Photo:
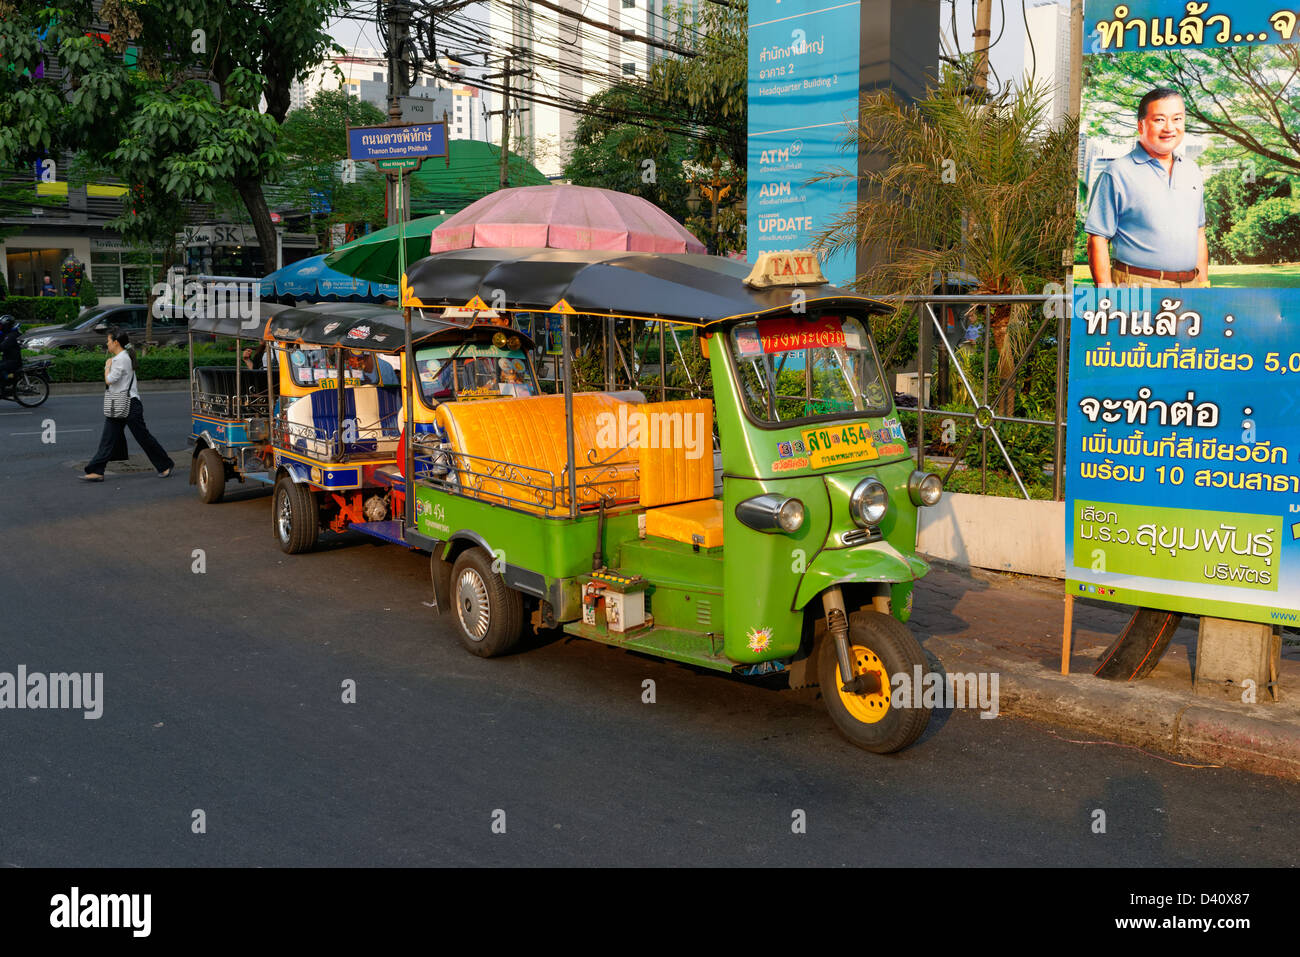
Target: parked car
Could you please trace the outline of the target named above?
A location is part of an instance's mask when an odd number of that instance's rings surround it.
[[[50,325],[29,329],[22,338],[21,343],[23,349],[40,350],[103,346],[107,330],[116,326],[128,333],[134,342],[144,342],[147,307],[140,304],[98,305],[84,312],[70,322],[60,325]],[[184,317],[164,316],[153,319],[152,339],[162,345],[184,345],[187,340],[188,327]]]

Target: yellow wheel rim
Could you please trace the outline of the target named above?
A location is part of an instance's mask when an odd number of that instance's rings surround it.
[[[876,693],[861,695],[844,692],[837,666],[836,670],[836,687],[841,703],[853,718],[861,723],[872,724],[884,719],[890,707],[890,678],[883,663],[871,649],[860,645],[850,644],[850,654],[855,676],[873,673],[878,676],[881,690]]]

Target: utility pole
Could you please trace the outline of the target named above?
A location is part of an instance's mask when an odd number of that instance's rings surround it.
[[[509,102],[510,92],[511,60],[506,58],[503,80],[502,105],[502,131],[500,157],[499,188],[504,189],[508,187],[509,139],[510,135],[510,109]]]
[[[409,32],[413,6],[406,0],[378,0],[383,8],[387,25],[386,49],[389,81],[388,100],[388,126],[400,125],[402,121],[401,99],[409,94],[408,65],[405,58],[410,46]],[[396,224],[399,214],[396,193],[399,182],[404,190],[410,183],[404,179],[410,174],[400,172],[395,176],[389,176],[387,190],[388,225]],[[409,203],[403,203],[402,215],[406,213]]]
[[[991,0],[977,0],[977,4],[974,37],[975,70],[974,85],[978,91],[987,91],[989,68],[989,50],[991,35]]]
[[[512,68],[513,57],[508,54],[504,60],[502,73],[485,75],[482,80],[502,79],[502,110],[484,111],[484,118],[500,114],[502,125],[500,160],[499,188],[508,188],[508,172],[510,133],[510,120],[512,113],[523,113],[524,109],[512,109],[510,105],[511,87],[511,76],[525,74],[526,70]]]

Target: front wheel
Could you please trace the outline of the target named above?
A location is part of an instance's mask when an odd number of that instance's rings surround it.
[[[204,448],[199,454],[196,482],[201,501],[206,504],[220,503],[224,495],[226,480],[225,462],[213,448]]]
[[[451,572],[450,599],[462,644],[468,652],[481,657],[494,657],[506,654],[514,648],[522,636],[523,624],[523,601],[519,592],[506,586],[501,576],[491,570],[491,557],[484,549],[476,547],[466,550],[457,557]]]
[[[277,480],[273,497],[273,529],[278,545],[286,554],[295,554],[311,550],[315,546],[319,532],[319,513],[314,494],[311,490],[295,482],[287,475],[281,475]]]
[[[858,611],[849,616],[849,649],[855,675],[872,675],[871,690],[861,695],[843,691],[834,640],[828,631],[821,640],[817,667],[823,700],[837,730],[852,743],[868,751],[884,754],[898,751],[913,743],[924,732],[930,717],[930,708],[913,707],[910,700],[897,708],[891,701],[892,675],[905,674],[911,680],[918,665],[923,673],[928,670],[928,664],[919,645],[906,627],[891,616],[872,611]]]
[[[49,383],[42,377],[29,373],[21,373],[15,381],[15,400],[24,407],[37,407],[45,402],[49,394]]]

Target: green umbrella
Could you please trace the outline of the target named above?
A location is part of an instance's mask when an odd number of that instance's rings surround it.
[[[337,248],[325,257],[325,264],[344,274],[371,281],[392,284],[399,283],[398,252],[398,225],[392,225],[368,234]],[[406,222],[404,229],[407,264],[423,258],[429,254],[431,232],[446,219],[448,215],[432,215]]]

